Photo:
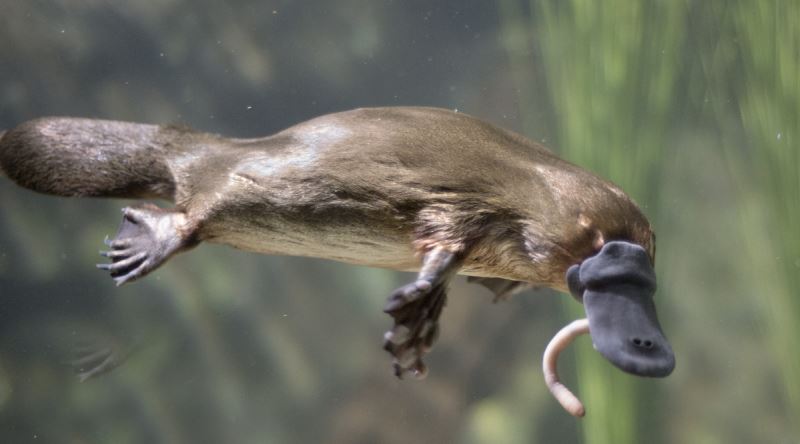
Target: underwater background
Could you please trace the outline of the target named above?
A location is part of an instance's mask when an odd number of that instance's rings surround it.
[[[31,0],[0,3],[0,128],[7,129],[35,116],[64,115],[181,125],[237,137],[258,137],[325,113],[367,106],[420,105],[458,109],[539,140],[566,158],[619,184],[636,199],[658,232],[656,304],[677,358],[676,371],[667,379],[640,379],[620,372],[592,350],[588,336],[565,353],[560,366],[564,380],[586,404],[587,416],[579,421],[566,414],[545,389],[539,362],[546,343],[563,324],[581,315],[582,307],[569,296],[549,291],[527,292],[495,305],[488,291],[459,277],[451,288],[439,342],[426,360],[431,372],[425,381],[396,380],[381,341],[392,320],[381,311],[388,294],[412,275],[304,258],[262,256],[208,244],[176,258],[146,279],[120,288],[95,266],[104,235],[114,235],[125,201],[54,198],[30,192],[0,178],[0,443],[615,443],[800,443],[800,2],[789,0],[636,1],[632,0],[358,1],[160,0],[140,3],[117,0]],[[81,383],[68,363],[75,344],[108,348],[128,360],[108,374]]]

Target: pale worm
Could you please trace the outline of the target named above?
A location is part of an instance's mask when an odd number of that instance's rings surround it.
[[[580,335],[589,333],[589,323],[587,318],[575,320],[563,328],[551,339],[544,352],[542,365],[545,381],[549,390],[567,412],[577,417],[583,417],[585,414],[585,408],[579,399],[565,386],[559,381],[557,370],[557,360],[560,352],[570,345],[575,338]]]

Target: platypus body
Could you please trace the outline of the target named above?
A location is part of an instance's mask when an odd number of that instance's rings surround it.
[[[0,141],[0,170],[20,185],[41,192],[64,196],[89,196],[167,199],[176,205],[166,210],[149,204],[125,209],[123,222],[107,253],[112,263],[102,265],[119,284],[145,276],[173,255],[205,241],[263,253],[308,256],[404,271],[419,271],[418,280],[393,292],[386,309],[395,319],[395,328],[385,336],[386,347],[395,357],[396,373],[425,374],[421,356],[433,345],[449,279],[456,274],[471,275],[501,296],[533,285],[571,291],[580,300],[590,287],[636,287],[635,295],[623,298],[642,308],[640,333],[611,325],[618,349],[630,348],[635,358],[605,355],[624,370],[658,377],[670,373],[675,362],[652,309],[654,237],[649,223],[631,199],[615,185],[561,159],[542,146],[519,135],[461,113],[433,108],[377,108],[353,110],[317,117],[265,138],[234,139],[181,128],[77,118],[44,118],[26,122],[4,133]],[[645,335],[654,347],[647,349],[626,346],[630,337]],[[591,273],[580,273],[583,262],[595,258]]]

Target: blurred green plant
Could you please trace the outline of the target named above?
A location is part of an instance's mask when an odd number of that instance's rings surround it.
[[[740,239],[752,261],[750,268],[754,282],[769,282],[766,291],[756,297],[763,311],[766,336],[782,377],[784,403],[795,419],[800,417],[800,356],[794,351],[800,335],[800,299],[796,296],[800,283],[800,146],[800,27],[800,3],[793,1],[768,0],[759,2],[739,1],[721,7],[716,11],[720,19],[715,49],[705,70],[707,74],[706,82],[714,100],[712,110],[722,128],[730,127],[728,114],[720,98],[732,91],[741,91],[736,97],[740,122],[733,123],[743,129],[750,149],[744,150],[723,136],[723,146],[731,173],[740,187],[739,192],[752,198],[743,200],[740,206]]]
[[[615,182],[636,199],[658,226],[655,201],[664,149],[664,135],[676,103],[674,92],[684,34],[686,4],[682,2],[633,2],[625,0],[605,2],[544,0],[531,2],[529,27],[528,39],[539,46],[554,108],[558,117],[558,146],[563,156]],[[583,436],[586,443],[640,443],[637,428],[645,419],[639,416],[642,387],[631,377],[623,374],[601,359],[588,343],[582,342],[577,348],[578,391],[588,409],[583,424]],[[501,17],[512,27],[518,27],[510,35],[519,33],[520,13],[525,9],[515,0],[505,0],[501,7]],[[564,303],[567,317],[584,316],[582,309],[567,298]],[[511,46],[512,66],[521,66],[523,61],[515,61],[527,52]],[[523,39],[504,39],[508,43],[524,43]],[[521,113],[526,114],[531,105],[521,104]]]
[[[432,376],[421,385],[393,381],[379,339],[388,321],[379,314],[386,292],[406,279],[381,271],[297,258],[272,258],[206,246],[179,258],[149,280],[116,290],[90,266],[102,236],[117,225],[120,202],[58,200],[26,192],[0,179],[0,289],[3,299],[0,348],[0,442],[17,442],[431,442],[575,442],[581,426],[587,442],[793,442],[798,409],[798,316],[798,199],[798,7],[789,1],[716,0],[688,2],[501,0],[499,24],[482,2],[433,4],[338,2],[146,2],[122,4],[68,0],[59,2],[7,2],[0,18],[0,103],[4,127],[45,114],[82,115],[163,123],[181,121],[200,129],[240,135],[259,135],[331,110],[364,105],[423,104],[458,107],[494,121],[509,95],[517,98],[524,132],[554,138],[566,157],[618,182],[641,203],[661,233],[658,308],[678,354],[678,372],[663,383],[639,383],[610,366],[581,339],[578,394],[588,403],[589,417],[577,422],[559,410],[533,368],[530,354],[556,329],[551,298],[535,295],[485,310],[485,295],[457,282],[441,342],[431,356]],[[98,380],[80,384],[57,360],[51,337],[74,330],[94,330],[143,332],[149,342],[124,366]],[[727,181],[711,132],[723,141],[734,181]],[[675,206],[657,215],[655,194],[666,191]],[[671,389],[649,402],[654,385]],[[510,64],[496,62],[500,49],[508,51]],[[734,206],[740,210],[742,225],[736,225]],[[502,48],[490,37],[500,32]],[[667,118],[675,123],[666,137]],[[677,149],[665,151],[665,138]]]

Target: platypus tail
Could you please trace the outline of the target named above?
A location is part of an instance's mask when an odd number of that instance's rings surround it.
[[[14,128],[0,133],[0,172],[22,186],[39,192],[62,196],[80,196],[173,199],[175,187],[173,176],[165,159],[172,130],[153,125],[89,119],[67,118],[42,118],[25,122]]]

